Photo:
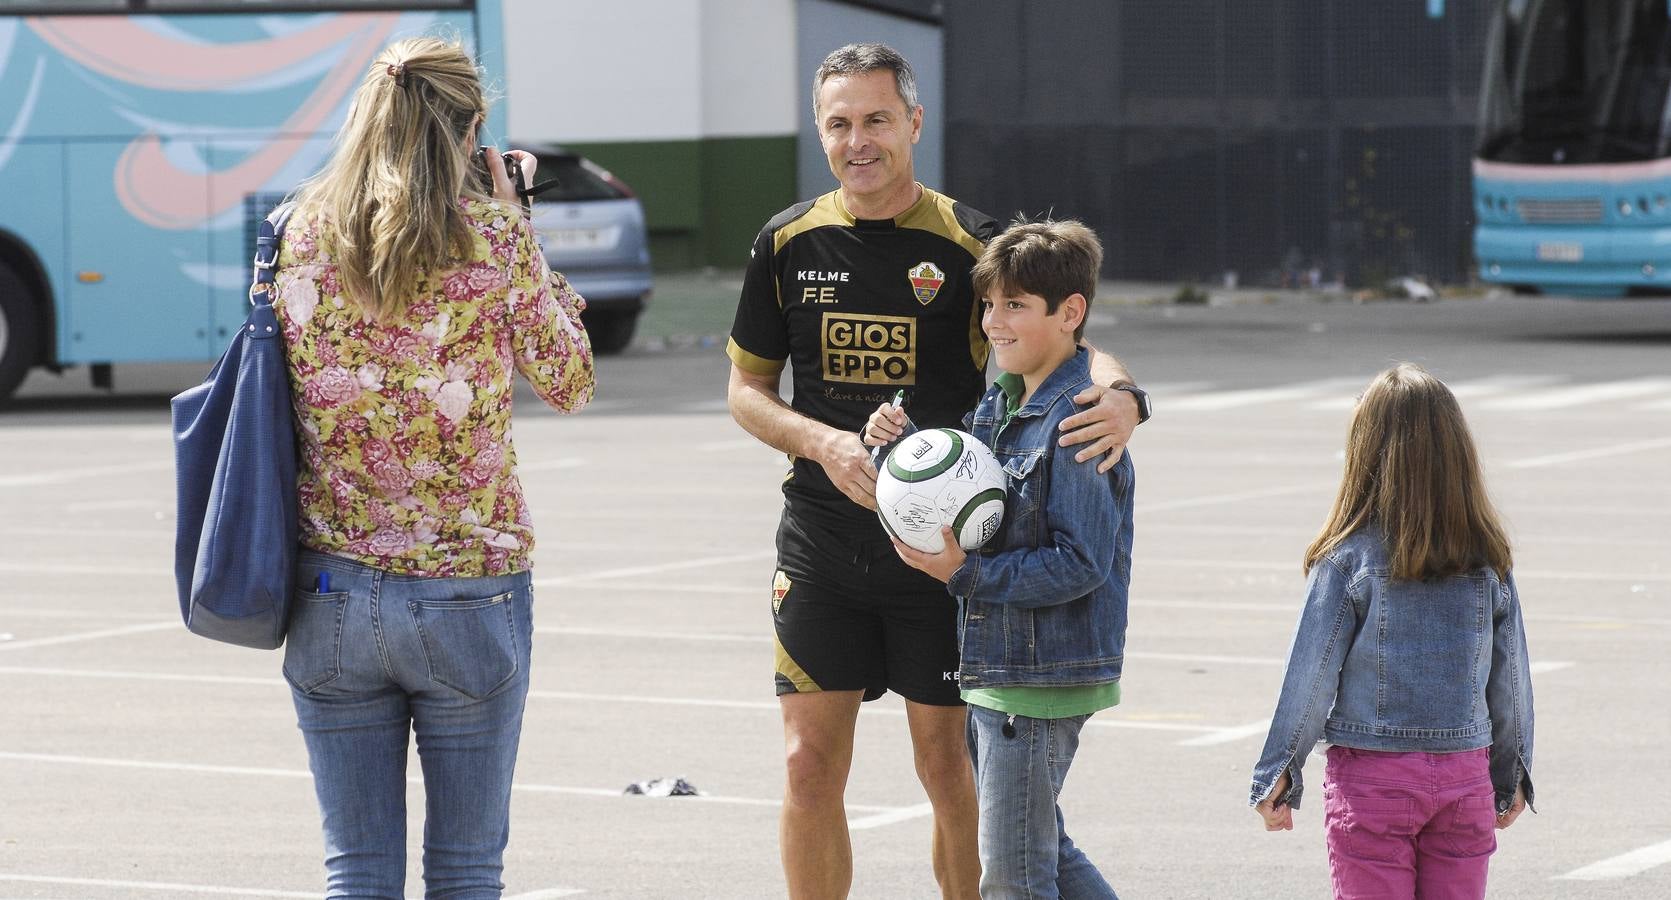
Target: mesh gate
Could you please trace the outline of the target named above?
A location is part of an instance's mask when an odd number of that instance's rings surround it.
[[[1107,248],[1105,274],[1112,277],[1215,281],[1232,270],[1244,284],[1288,284],[1312,274],[1360,285],[1411,272],[1447,282],[1468,277],[1472,225],[1469,171],[1487,22],[1487,0],[1451,0],[1440,20],[1427,17],[1425,2],[1332,3],[1327,0],[1142,0],[1027,3],[1011,1],[946,5],[947,189],[952,195],[1002,219],[1017,213],[1075,215],[1097,229]]]

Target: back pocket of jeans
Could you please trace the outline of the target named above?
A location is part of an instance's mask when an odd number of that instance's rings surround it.
[[[516,592],[510,591],[492,597],[477,599],[409,600],[407,604],[419,634],[431,679],[473,699],[489,697],[511,680],[519,668],[513,598]]]
[[[342,622],[348,592],[316,593],[309,591],[296,591],[293,595],[291,616],[287,627],[283,674],[296,689],[304,693],[311,693],[335,680],[341,674],[341,648]]]
[[[1413,817],[1413,800],[1406,798],[1369,798],[1351,797],[1337,791],[1325,795],[1325,810],[1328,830],[1335,834],[1346,854],[1354,858],[1387,861],[1396,859],[1404,852],[1415,832]]]
[[[1465,796],[1452,805],[1448,816],[1440,818],[1445,827],[1442,837],[1445,844],[1456,857],[1476,857],[1490,854],[1496,849],[1494,792],[1487,786],[1483,795]]]

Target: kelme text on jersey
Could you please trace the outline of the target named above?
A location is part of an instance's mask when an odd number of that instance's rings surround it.
[[[824,312],[822,319],[822,338],[824,378],[829,381],[863,384],[884,384],[915,385],[916,355],[916,319],[909,317]]]

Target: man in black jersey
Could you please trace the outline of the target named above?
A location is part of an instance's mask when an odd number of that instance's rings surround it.
[[[944,897],[978,897],[977,807],[957,681],[956,605],[942,584],[901,562],[874,514],[875,468],[858,432],[876,406],[904,390],[906,412],[918,427],[957,426],[983,393],[988,349],[969,273],[985,242],[1000,230],[996,221],[914,181],[912,154],[923,121],[910,66],[896,51],[875,43],[837,49],[820,65],[814,80],[814,114],[839,190],[786,210],[767,223],[754,246],[727,351],[733,363],[727,395],[732,416],[752,435],[791,456],[772,592],[777,639],[775,680],[785,726],[787,780],[779,846],[791,898],[845,897],[853,869],[843,801],[860,703],[892,689],[904,697],[917,770],[934,812],[933,867]],[[1105,453],[1104,470],[1118,461],[1145,399],[1116,359],[1097,352],[1091,367],[1099,385],[1074,399],[1090,408],[1064,422],[1063,445],[1082,444],[1081,461]],[[786,364],[792,372],[793,403],[783,401],[779,384]]]

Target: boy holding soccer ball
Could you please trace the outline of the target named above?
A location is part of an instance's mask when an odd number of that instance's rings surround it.
[[[959,686],[968,710],[967,739],[977,775],[982,897],[1047,896],[1116,897],[1114,890],[1065,832],[1057,798],[1090,715],[1117,704],[1127,616],[1134,478],[1129,452],[1106,474],[1097,473],[1097,459],[1082,463],[1056,446],[1060,422],[1077,411],[1072,398],[1091,383],[1087,351],[1079,344],[1103,254],[1096,235],[1079,222],[1068,220],[1015,224],[988,244],[973,270],[973,287],[983,306],[982,324],[1002,373],[963,424],[993,450],[1007,473],[1007,509],[999,533],[986,547],[967,555],[947,528],[943,552],[928,554],[893,541],[904,562],[946,583],[961,605]],[[906,416],[898,408],[883,404],[865,428],[866,444],[885,445],[901,435]]]

